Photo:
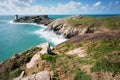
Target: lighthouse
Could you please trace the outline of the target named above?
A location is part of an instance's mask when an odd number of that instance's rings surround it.
[[[18,18],[18,15],[15,15],[15,20],[19,19]]]

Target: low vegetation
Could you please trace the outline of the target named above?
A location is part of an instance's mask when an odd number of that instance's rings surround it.
[[[90,80],[90,75],[86,74],[87,73],[80,71],[78,71],[75,73],[74,80]]]
[[[120,17],[119,16],[115,17],[99,17],[101,18],[93,17],[84,17],[86,16],[83,17],[79,19],[73,19],[71,18],[67,20],[68,23],[74,26],[78,26],[77,25],[80,27],[86,27],[89,26],[87,27],[91,26],[95,26],[97,29],[102,28],[106,28],[111,30],[120,29]]]
[[[25,68],[26,63],[30,61],[30,60],[36,52],[40,51],[41,49],[42,48],[35,47],[29,50],[24,51],[22,54],[16,54],[13,56],[14,57],[6,60],[1,64],[0,65],[0,80],[12,80],[16,77],[20,76],[21,73]]]
[[[69,75],[72,74],[71,80],[73,77],[74,79],[75,80],[90,80],[91,77],[89,76],[91,75],[88,71],[84,71],[84,70],[80,68],[83,67],[86,65],[90,66],[88,67],[91,72],[91,73],[96,72],[111,72],[116,75],[117,74],[119,74],[120,76],[120,39],[113,39],[109,40],[105,40],[91,41],[83,41],[77,44],[65,44],[65,43],[60,45],[56,48],[54,49],[57,49],[53,51],[58,52],[60,53],[61,51],[64,56],[60,58],[57,59],[57,63],[54,64],[54,68],[56,71],[56,68],[60,68],[61,72],[63,70],[65,75],[67,75],[69,70]],[[71,50],[72,49],[78,48],[76,47],[80,47],[87,48],[87,54],[88,54],[87,56],[82,58],[79,58],[76,56],[65,55],[63,54]],[[60,73],[59,75],[61,75]],[[73,75],[74,73],[74,77]],[[88,73],[85,73],[86,72]]]

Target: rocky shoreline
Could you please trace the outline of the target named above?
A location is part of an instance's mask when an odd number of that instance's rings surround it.
[[[38,16],[27,16],[19,18],[14,20],[14,22],[21,23],[31,23],[42,24],[47,25],[53,21],[55,19],[49,18],[48,19],[48,15],[42,15]]]
[[[14,20],[14,22],[23,23],[32,23],[43,24],[47,26],[46,30],[52,30],[57,34],[62,34],[67,38],[71,38],[66,41],[56,46],[52,49],[50,47],[49,43],[44,43],[25,51],[20,54],[16,54],[9,59],[6,60],[1,63],[0,64],[0,80],[40,80],[79,80],[84,78],[86,80],[119,80],[120,78],[119,69],[120,63],[119,65],[120,49],[119,51],[120,43],[120,37],[119,22],[120,18],[115,17],[111,18],[105,18],[104,24],[103,22],[104,18],[96,19],[96,18],[77,16],[71,16],[66,18],[56,19],[47,18],[49,17],[46,15],[41,15],[43,16],[30,16],[24,17]],[[111,27],[111,25],[108,21],[112,22],[108,19],[113,19],[114,27]]]
[[[119,29],[119,21],[120,17],[119,16],[117,17],[113,17],[101,18],[89,17],[77,15],[78,16],[71,16],[63,18],[55,19],[49,18],[48,15],[42,15],[38,16],[27,16],[19,18],[15,20],[14,21],[14,22],[23,23],[31,23],[42,24],[48,27],[44,30],[53,30],[56,34],[60,35],[61,34],[65,36],[67,38],[71,38],[77,35],[81,35],[91,33],[100,32],[114,30],[116,28],[117,29]],[[112,26],[116,26],[115,27],[114,29]]]

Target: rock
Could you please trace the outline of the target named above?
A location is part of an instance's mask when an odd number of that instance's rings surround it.
[[[34,23],[47,25],[53,21],[53,19],[49,18],[48,19],[48,15],[41,15],[39,16],[27,16],[19,18],[14,20],[14,22],[23,23]]]
[[[29,69],[33,67],[39,59],[40,61],[41,59],[40,54],[38,53],[36,53],[31,59],[29,63],[26,64],[26,68]]]
[[[43,48],[40,50],[42,51],[37,52],[31,59],[29,63],[26,64],[26,68],[29,69],[33,67],[35,64],[36,66],[37,61],[40,60],[41,60],[40,54],[50,54],[51,52],[50,44],[48,43],[44,43],[42,44],[41,44],[35,47]]]
[[[71,19],[76,21],[82,18],[82,16],[70,16],[70,17],[59,19],[54,20],[54,21],[49,24],[48,23],[48,28],[46,29],[51,30],[52,30],[56,33],[58,34],[62,34],[67,38],[71,38],[75,36],[80,34],[93,33],[94,29],[93,27],[96,25],[91,24],[89,27],[88,25],[85,27],[81,24],[72,25],[68,23],[68,20]]]
[[[50,73],[47,71],[44,71],[37,73],[35,77],[36,79],[37,80],[50,80]]]
[[[66,53],[66,54],[73,55],[77,55],[79,57],[84,57],[88,54],[86,54],[86,50],[81,48],[82,47],[78,48],[77,48]]]
[[[44,43],[37,46],[38,47],[42,48],[42,50],[38,53],[43,54],[49,54],[51,51],[50,44],[48,43]]]
[[[33,74],[33,75],[21,78],[16,78],[13,80],[50,80],[50,73],[47,71],[42,71],[36,74]]]
[[[20,80],[24,75],[25,71],[22,71],[21,75],[18,77],[13,80]]]

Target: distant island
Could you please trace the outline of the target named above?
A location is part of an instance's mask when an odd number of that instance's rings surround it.
[[[38,16],[27,16],[15,19],[14,22],[21,23],[30,23],[43,24],[48,27],[44,30],[51,30],[55,32],[56,34],[61,35],[61,34],[65,36],[68,40],[60,44],[59,44],[52,48],[51,47],[48,43],[44,43],[25,51],[20,54],[16,54],[14,55],[9,59],[7,59],[1,63],[0,64],[0,80],[52,80],[119,80],[120,78],[120,16],[108,17],[93,17],[83,16],[79,15],[56,19],[50,18],[49,19],[48,15],[40,15]]]

